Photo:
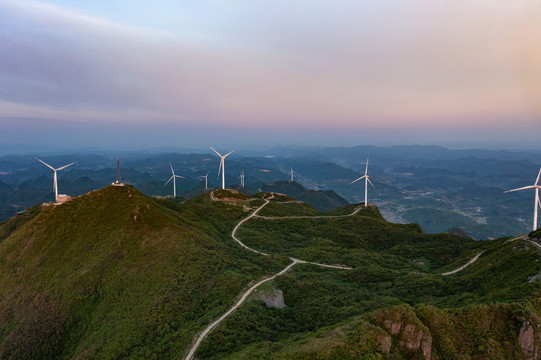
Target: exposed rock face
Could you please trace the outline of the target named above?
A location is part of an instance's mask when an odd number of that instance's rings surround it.
[[[271,288],[273,289],[264,290],[257,293],[253,298],[257,300],[262,300],[269,307],[273,307],[281,309],[285,306],[283,294],[282,290]]]
[[[390,352],[392,345],[392,340],[391,336],[380,335],[376,337],[376,340],[380,346],[383,352],[387,353],[391,353]]]
[[[520,346],[523,352],[524,356],[526,360],[535,360],[539,359],[538,352],[538,347],[535,343],[535,333],[533,328],[529,321],[526,321],[520,330],[518,340]]]
[[[399,342],[401,346],[411,350],[421,349],[425,359],[431,359],[432,341],[432,337],[429,333],[427,334],[420,328],[415,325],[411,324],[407,324],[404,329],[401,335],[401,339]]]
[[[391,335],[397,335],[400,331],[402,324],[403,323],[398,322],[394,322],[390,320],[385,320],[384,323],[387,328],[390,331]]]
[[[421,352],[425,360],[430,360],[432,351],[432,338],[429,329],[419,322],[412,308],[403,308],[396,311],[383,313],[379,316],[379,320],[383,323],[383,327],[392,337],[387,338],[382,336],[378,337],[377,340],[383,351],[389,353],[392,345],[392,339],[398,340],[399,346],[408,352]]]

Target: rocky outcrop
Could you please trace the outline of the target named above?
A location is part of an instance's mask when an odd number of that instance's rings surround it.
[[[400,352],[422,355],[422,358],[429,360],[432,358],[432,337],[428,328],[422,324],[411,307],[407,306],[401,306],[395,309],[382,312],[376,315],[374,320],[391,336],[387,337],[380,336],[376,338],[383,351],[389,353],[394,344],[400,348]]]
[[[404,325],[404,330],[401,334],[399,344],[409,350],[421,350],[425,359],[431,359],[432,343],[432,336],[428,333],[419,327],[415,325],[411,324]]]
[[[535,342],[535,332],[532,326],[529,321],[526,321],[520,330],[518,338],[518,342],[521,348],[523,353],[526,360],[535,360],[539,359],[539,350],[538,346]],[[541,342],[541,334],[538,334],[538,338],[539,336]]]
[[[273,307],[281,309],[285,306],[283,293],[280,289],[270,288],[272,289],[267,289],[259,292],[254,296],[253,300],[261,300],[269,307]]]

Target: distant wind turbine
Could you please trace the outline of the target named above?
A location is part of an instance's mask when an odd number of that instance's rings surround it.
[[[43,161],[36,157],[35,157],[37,160],[54,171],[53,186],[55,193],[55,201],[57,200],[58,194],[57,175],[57,171],[64,169],[76,163],[77,162],[74,162],[56,169],[51,166]]]
[[[351,182],[350,184],[352,184],[364,178],[365,180],[365,208],[366,208],[368,203],[367,196],[367,191],[368,187],[367,186],[369,182],[375,189],[375,187],[374,186],[369,179],[369,175],[367,174],[368,168],[368,164],[369,158],[367,157],[365,172],[365,174],[357,179]]]
[[[239,178],[241,182],[241,187],[244,187],[244,169],[242,169]]]
[[[534,185],[524,187],[511,190],[507,191],[504,192],[506,193],[523,190],[530,189],[535,189],[535,195],[534,212],[533,227],[533,231],[537,230],[538,226],[538,207],[540,207],[541,209],[541,201],[539,195],[539,189],[541,189],[541,185],[539,185],[539,181],[541,176],[541,170],[540,168],[536,181]]]
[[[174,198],[175,196],[176,198],[176,178],[183,178],[185,177],[181,176],[175,174],[172,166],[170,162],[171,172],[172,170],[172,175],[169,179],[164,185],[164,188],[172,179],[173,181]]]
[[[290,182],[293,182],[294,180],[294,173],[295,173],[292,168],[291,166],[290,168],[290,172],[288,173],[290,176]]]
[[[222,175],[222,189],[225,189],[225,158],[233,152],[235,151],[230,151],[230,152],[223,156],[219,153],[213,148],[209,145],[209,146],[221,159],[218,174],[218,179],[221,171]]]
[[[209,189],[208,188],[208,176],[210,171],[210,169],[208,173],[207,171],[207,174],[203,176],[200,176],[200,178],[204,178],[205,180],[205,190]]]

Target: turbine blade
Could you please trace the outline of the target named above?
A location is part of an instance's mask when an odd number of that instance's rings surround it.
[[[172,174],[175,175],[173,168],[171,163],[170,162],[170,167],[172,171]]]
[[[222,157],[222,155],[209,145],[210,148],[220,157]]]
[[[375,187],[370,180],[368,176],[367,178],[368,182],[371,184],[374,189],[375,189]]]
[[[538,198],[539,207],[541,208],[541,198]]]
[[[233,150],[231,151],[222,157],[225,158],[229,155],[235,151],[236,150]]]
[[[35,157],[38,161],[45,165],[54,171],[57,170],[55,169],[51,166],[43,161],[36,157]]]
[[[535,188],[535,185],[531,186],[528,186],[520,188],[509,190],[504,192],[507,193],[517,191],[519,191],[527,189]]]
[[[68,167],[76,163],[77,162],[73,162],[73,163],[66,165],[57,169],[56,170],[58,171]]]
[[[210,171],[210,169],[205,176],[205,177],[209,175]]]
[[[539,179],[540,181],[541,173],[541,167],[537,177],[535,184],[536,185],[538,185]]]
[[[364,175],[359,178],[351,182],[350,184],[352,184],[364,178],[365,178],[366,175]]]
[[[223,158],[220,162],[219,170],[218,173],[217,178],[218,180],[221,172],[223,160]]]
[[[174,177],[181,178],[185,178],[185,177],[178,175],[174,175]]]
[[[369,159],[369,155],[367,158],[365,172],[365,177],[367,175],[368,165]]]
[[[170,178],[169,179],[164,185],[164,187],[175,177],[173,176]]]

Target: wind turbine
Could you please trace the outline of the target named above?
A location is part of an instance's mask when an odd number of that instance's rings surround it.
[[[294,180],[294,172],[291,166],[290,168],[290,172],[288,173],[290,176],[290,182],[293,182]]]
[[[218,174],[218,178],[220,174],[220,170],[222,173],[222,189],[225,189],[225,158],[233,152],[235,151],[230,151],[230,152],[223,156],[219,153],[213,148],[209,145],[209,146],[221,159]]]
[[[170,179],[163,185],[166,186],[172,179],[173,181],[174,197],[176,197],[176,178],[183,178],[185,177],[181,176],[175,174],[172,166],[170,162],[171,172],[172,170],[172,175]]]
[[[208,188],[207,183],[208,185],[208,176],[210,171],[210,169],[208,173],[207,171],[207,174],[203,176],[200,176],[200,178],[205,178],[205,190],[209,189]]]
[[[538,218],[538,206],[541,207],[541,201],[539,195],[539,189],[541,189],[541,185],[539,185],[539,181],[541,176],[541,170],[540,168],[536,181],[534,185],[524,187],[511,190],[507,191],[504,192],[506,193],[523,190],[530,189],[535,189],[535,195],[534,212],[533,227],[533,231],[537,230]]]
[[[241,187],[244,187],[244,169],[242,169],[239,178],[241,181]]]
[[[77,162],[74,162],[56,169],[51,166],[43,161],[36,157],[35,157],[37,160],[54,171],[53,187],[55,192],[55,201],[57,200],[58,194],[57,175],[57,171],[64,169],[76,163]]]
[[[352,184],[364,178],[365,180],[365,208],[366,208],[368,203],[367,200],[367,191],[368,187],[367,186],[369,182],[375,189],[375,187],[374,186],[369,179],[369,175],[367,174],[369,157],[367,157],[366,167],[365,170],[365,174],[357,179],[351,182],[350,184]]]

